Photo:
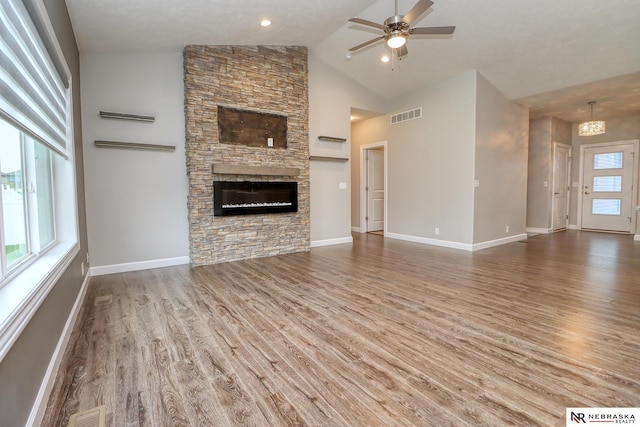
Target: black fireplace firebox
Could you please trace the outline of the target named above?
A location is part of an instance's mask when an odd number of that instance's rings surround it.
[[[242,182],[230,181],[214,181],[213,191],[214,205],[214,216],[243,215],[274,213],[298,212],[297,182],[262,182],[246,181]]]

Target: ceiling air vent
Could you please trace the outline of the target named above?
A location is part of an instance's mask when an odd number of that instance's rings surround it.
[[[422,107],[418,108],[399,113],[390,115],[390,124],[392,125],[396,124],[410,120],[417,119],[422,117]]]

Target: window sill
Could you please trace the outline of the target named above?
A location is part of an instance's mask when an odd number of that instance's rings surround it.
[[[61,243],[52,248],[45,254],[11,280],[0,289],[0,362],[2,361],[56,283],[79,251],[79,244],[74,243]]]

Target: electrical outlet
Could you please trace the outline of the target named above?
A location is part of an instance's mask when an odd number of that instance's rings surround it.
[[[543,187],[546,188],[548,187],[548,181],[545,180],[543,183]]]
[[[85,275],[85,264],[83,261],[81,264],[81,274],[83,278]]]
[[[434,235],[439,235],[440,231],[438,227],[435,227],[434,233],[436,234]]]
[[[510,229],[508,225],[506,227],[506,231],[504,232],[509,233],[509,229]]]
[[[273,147],[274,145],[274,143],[273,138],[269,137],[268,139],[267,137],[267,143],[268,147]]]
[[[476,187],[476,188],[480,186],[480,182],[477,178],[475,181],[474,179],[474,187]]]
[[[86,255],[86,260],[87,264],[90,264],[89,256],[89,252],[87,252]]]
[[[340,182],[339,185],[339,189],[343,189],[341,190],[347,189],[347,183],[345,182]]]

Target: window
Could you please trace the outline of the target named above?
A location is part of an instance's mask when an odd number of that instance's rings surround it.
[[[621,209],[621,199],[592,199],[592,215],[612,215],[619,216]]]
[[[1,0],[0,5],[0,222],[0,362],[7,353],[58,280],[66,271],[79,250],[72,130],[71,76],[41,0]],[[30,16],[25,4],[29,5]]]
[[[51,157],[51,151],[45,146],[0,118],[0,168],[2,175],[2,190],[0,194],[2,223],[0,223],[0,234],[3,250],[0,256],[0,283],[23,264],[55,243],[55,235]]]
[[[622,176],[594,176],[593,179],[593,192],[622,192]]]
[[[621,169],[623,166],[623,152],[613,152],[609,153],[598,154],[594,155],[594,169],[598,170],[603,169]]]

